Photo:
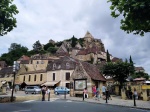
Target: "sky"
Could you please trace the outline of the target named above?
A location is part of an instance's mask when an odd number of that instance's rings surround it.
[[[101,39],[104,44],[106,51],[107,49],[112,56],[124,59],[129,59],[130,55],[132,56],[132,60],[138,68],[140,66],[144,68],[146,72],[150,75],[150,55],[149,57],[150,51],[150,33],[146,33],[144,37],[138,35],[128,34],[120,29],[120,21],[122,17],[116,18],[111,17],[110,3],[107,3],[107,0],[14,0],[14,5],[15,3],[20,13],[15,16],[17,20],[17,27],[6,35],[0,37],[1,41],[0,42],[0,55],[8,52],[8,48],[10,47],[11,43],[16,43],[26,47],[30,50],[32,49],[32,45],[38,40],[39,40],[41,44],[46,44],[51,39],[55,41],[62,41],[65,39],[70,39],[73,35],[77,38],[83,38],[86,32],[88,31],[92,34],[95,39]]]

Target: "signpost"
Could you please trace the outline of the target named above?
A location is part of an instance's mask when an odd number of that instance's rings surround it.
[[[15,60],[14,62],[13,69],[14,77],[12,89],[11,98],[11,102],[13,102],[13,96],[15,83],[15,77],[16,73],[19,69],[19,65]]]

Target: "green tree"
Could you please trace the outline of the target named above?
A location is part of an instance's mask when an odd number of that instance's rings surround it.
[[[119,89],[120,94],[121,93],[121,89],[124,83],[128,77],[130,73],[130,68],[131,64],[129,63],[123,62],[119,62],[115,63],[109,62],[110,63],[106,63],[103,68],[103,73],[105,76],[109,76],[113,78],[114,80],[119,82],[119,87],[120,85]]]
[[[150,1],[148,0],[127,0],[129,1],[125,0],[109,0],[107,1],[112,3],[111,4],[110,8],[112,12],[111,11],[111,16],[115,18],[121,15],[125,18],[121,19],[121,26],[120,28],[128,33],[140,34],[142,36],[145,34],[143,33],[150,32]]]
[[[0,36],[6,35],[8,32],[12,31],[15,26],[16,28],[16,24],[17,22],[15,17],[14,19],[14,15],[18,14],[19,12],[17,9],[16,5],[12,4],[13,0],[0,0]]]
[[[21,44],[13,43],[10,45],[9,52],[7,53],[2,54],[2,57],[1,55],[0,60],[4,61],[8,64],[6,65],[13,65],[13,61],[15,61],[19,59],[22,55],[26,55],[28,51],[28,48],[20,45]]]
[[[146,73],[142,72],[137,72],[131,76],[134,78],[132,79],[137,78],[141,78],[142,77],[146,79],[147,80],[148,80],[150,76]]]
[[[110,55],[107,49],[107,55],[106,53],[107,57],[107,62],[111,62],[110,57]]]
[[[46,50],[50,47],[55,47],[55,45],[51,43],[46,43],[48,44],[44,45],[44,50]]]
[[[130,68],[131,71],[129,72],[132,74],[134,74],[135,70],[134,63],[132,60],[131,54],[130,57],[129,61],[131,65]]]
[[[56,53],[57,49],[58,48],[53,47],[49,47],[47,51],[53,54]]]
[[[33,50],[37,52],[38,53],[42,50],[42,46],[39,40],[37,41],[33,44]]]

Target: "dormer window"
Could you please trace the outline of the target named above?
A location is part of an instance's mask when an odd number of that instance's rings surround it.
[[[66,66],[70,66],[70,64],[68,63],[66,63]]]
[[[53,68],[57,67],[56,66],[55,62],[53,65]]]

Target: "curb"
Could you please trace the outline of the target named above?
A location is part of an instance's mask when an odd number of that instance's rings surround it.
[[[130,106],[122,105],[111,104],[107,103],[95,102],[85,101],[84,99],[84,101],[72,99],[65,99],[63,100],[68,100],[81,102],[92,103],[98,104],[109,105],[116,106],[125,107],[138,109],[149,110],[150,110],[150,108],[146,108],[134,106]]]

